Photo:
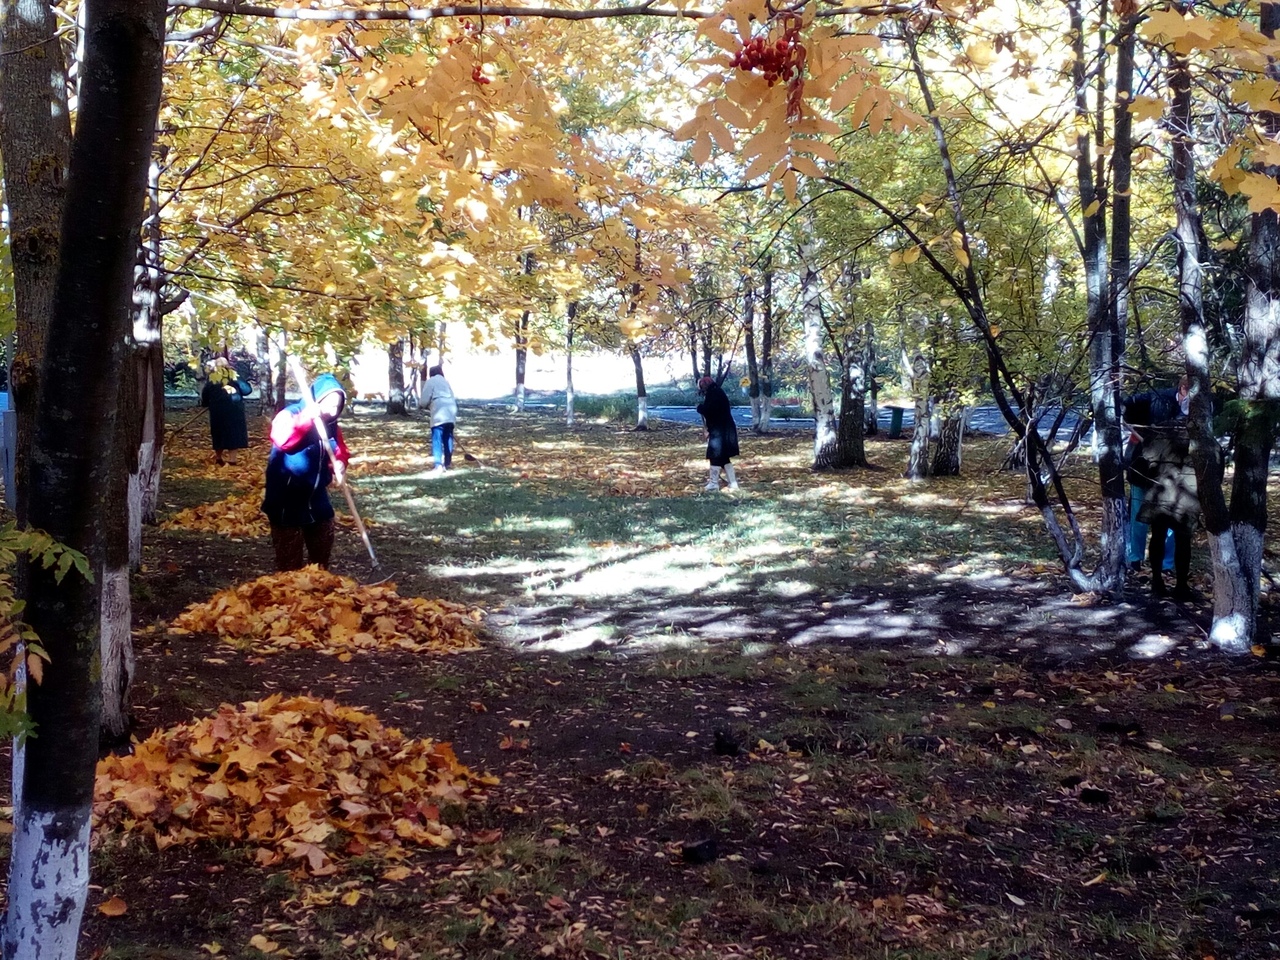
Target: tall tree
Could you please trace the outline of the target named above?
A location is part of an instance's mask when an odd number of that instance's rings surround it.
[[[71,151],[65,210],[59,233],[59,263],[52,316],[39,381],[45,385],[74,383],[77,389],[40,389],[31,462],[29,521],[65,543],[100,561],[111,464],[100,452],[110,448],[117,408],[147,170],[158,110],[163,56],[164,0],[88,0],[76,128]],[[53,570],[31,569],[25,589],[27,620],[42,640],[54,665],[29,693],[28,706],[39,735],[26,744],[19,809],[15,810],[8,896],[9,905],[0,939],[5,957],[73,959],[88,883],[88,846],[99,721],[99,591],[86,577],[72,575],[59,583]],[[43,87],[28,92],[37,99],[47,96]]]

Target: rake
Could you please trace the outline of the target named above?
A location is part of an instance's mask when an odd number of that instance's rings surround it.
[[[310,384],[300,362],[295,358],[289,358],[289,364],[301,391],[306,408],[312,417],[323,446],[329,457],[335,476],[339,474],[335,452],[333,451],[328,433],[311,392]],[[380,571],[380,566],[366,528],[356,507],[352,492],[346,481],[344,469],[339,485],[343,493],[352,518],[370,557],[373,570]]]

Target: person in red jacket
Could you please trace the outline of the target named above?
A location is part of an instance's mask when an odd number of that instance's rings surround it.
[[[334,511],[326,489],[332,480],[343,483],[350,455],[337,422],[345,406],[346,394],[338,380],[328,373],[317,378],[311,387],[314,405],[303,400],[288,405],[277,414],[271,425],[272,446],[266,469],[266,491],[262,507],[270,522],[277,569],[281,571],[301,568],[307,562],[327,567],[335,540]],[[316,422],[317,415],[322,422],[333,457],[326,450]]]

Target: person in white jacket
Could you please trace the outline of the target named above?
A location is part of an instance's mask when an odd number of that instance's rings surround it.
[[[431,438],[434,473],[438,475],[451,468],[454,445],[454,431],[457,412],[457,402],[452,389],[443,374],[442,365],[435,365],[429,369],[429,377],[423,384],[420,395],[420,408],[428,411],[431,424]]]

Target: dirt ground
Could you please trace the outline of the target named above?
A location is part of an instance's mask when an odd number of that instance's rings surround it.
[[[475,411],[464,418],[458,471],[428,479],[420,425],[361,415],[348,426],[358,493],[382,566],[373,573],[354,534],[343,529],[334,570],[369,582],[393,572],[402,594],[460,600],[487,610],[481,650],[444,656],[377,651],[341,660],[305,650],[262,657],[206,634],[172,635],[164,625],[187,605],[271,570],[268,540],[229,533],[152,530],[135,588],[137,737],[272,693],[304,693],[364,709],[411,736],[452,742],[462,764],[500,777],[484,802],[442,810],[458,842],[412,855],[407,876],[391,881],[377,856],[348,857],[334,876],[311,876],[298,862],[258,866],[251,846],[213,840],[159,850],[136,837],[98,834],[84,954],[112,958],[291,957],[932,958],[1264,958],[1280,953],[1280,669],[1263,656],[1231,662],[1203,649],[1204,606],[1153,602],[1140,587],[1125,604],[1072,599],[1009,479],[970,459],[965,477],[921,491],[895,479],[904,444],[873,443],[878,469],[828,478],[805,471],[806,436],[744,440],[741,495],[704,494],[698,431],[668,428],[647,436],[600,424],[568,431],[551,419]],[[207,468],[197,439],[180,437],[171,454],[164,514],[227,495],[237,473]],[[122,916],[99,911],[113,896],[128,903]]]

